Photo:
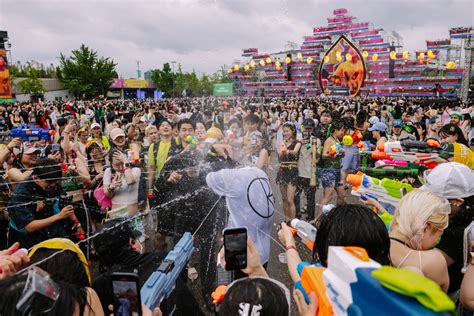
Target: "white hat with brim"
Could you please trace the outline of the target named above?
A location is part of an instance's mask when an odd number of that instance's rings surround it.
[[[443,198],[449,199],[466,198],[474,195],[474,171],[468,167],[460,163],[454,162],[447,163],[442,163],[430,171],[425,171],[424,176],[426,183],[419,189],[431,192]]]

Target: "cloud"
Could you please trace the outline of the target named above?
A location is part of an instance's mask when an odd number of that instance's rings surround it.
[[[135,76],[136,61],[140,59],[142,71],[158,67],[169,61],[178,61],[186,71],[194,70],[211,74],[225,64],[229,64],[240,58],[241,48],[256,47],[262,52],[281,51],[288,40],[301,44],[303,36],[311,35],[313,26],[325,26],[334,8],[344,7],[361,21],[368,21],[386,30],[395,30],[404,37],[405,50],[425,49],[425,39],[447,38],[449,27],[473,25],[474,8],[471,0],[430,1],[424,0],[373,1],[351,0],[332,1],[300,0],[223,0],[84,0],[80,2],[73,0],[0,0],[0,27],[9,31],[13,60],[35,60],[45,64],[58,63],[57,58],[61,52],[66,54],[83,43],[98,51],[99,55],[111,57],[118,63],[118,73],[124,77]]]

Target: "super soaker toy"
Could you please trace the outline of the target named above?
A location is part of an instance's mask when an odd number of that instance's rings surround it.
[[[189,135],[185,137],[185,142],[189,144],[191,149],[193,150],[196,149],[199,144],[199,141],[195,136]]]
[[[367,196],[381,202],[390,204],[396,207],[399,201],[404,195],[412,190],[412,186],[393,179],[384,178],[381,180],[366,175],[360,172],[359,171],[356,175],[351,174],[347,176],[347,182],[354,186],[351,192],[352,195],[359,196]]]
[[[338,155],[342,155],[344,152],[344,150],[342,146],[338,143],[331,145],[329,151],[329,156],[334,157]]]
[[[313,250],[314,246],[314,242],[316,238],[317,229],[312,225],[309,223],[295,218],[291,221],[291,225],[292,231],[294,236],[296,236],[311,250]]]
[[[298,272],[301,278],[295,285],[303,294],[309,303],[308,293],[313,292],[317,295],[318,307],[316,315],[320,316],[339,315],[441,315],[454,310],[456,306],[435,282],[410,270],[384,266],[369,258],[365,249],[358,247],[342,247],[330,246],[328,250],[328,268],[300,263],[298,267]]]
[[[365,174],[369,176],[378,178],[382,177],[386,177],[399,179],[403,179],[407,177],[417,178],[420,173],[420,166],[416,164],[407,163],[406,167],[397,165],[385,164],[380,164],[373,168],[371,167],[361,166],[358,170]]]
[[[162,300],[169,297],[175,287],[176,281],[194,252],[194,247],[192,237],[190,233],[186,232],[173,249],[162,262],[157,271],[153,272],[142,287],[140,292],[142,303],[152,310],[160,304]]]
[[[392,160],[403,160],[408,162],[412,162],[433,159],[438,157],[439,148],[439,144],[435,141],[427,142],[428,143],[410,141],[406,142],[394,141],[389,141],[384,144],[383,148],[381,147],[378,148],[379,151],[375,151],[371,153],[371,158],[379,160],[383,159]],[[408,149],[414,151],[405,151],[404,148]]]
[[[52,141],[55,131],[51,129],[38,128],[26,125],[21,125],[13,129],[8,132],[8,136],[15,138],[21,138],[23,142],[32,142],[42,140]]]

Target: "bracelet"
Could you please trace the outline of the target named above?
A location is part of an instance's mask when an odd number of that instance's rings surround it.
[[[291,245],[287,246],[285,248],[286,252],[287,251],[291,249],[295,249],[293,250],[298,251],[296,247],[297,246]]]

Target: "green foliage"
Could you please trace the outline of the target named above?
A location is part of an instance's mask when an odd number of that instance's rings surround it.
[[[18,83],[19,88],[26,94],[30,94],[35,96],[44,95],[45,89],[39,76],[40,76],[39,70],[32,67],[31,63],[27,63],[27,66],[23,69],[22,76],[26,78]]]
[[[151,79],[157,86],[157,88],[165,93],[165,97],[171,97],[182,96],[183,91],[186,91],[186,96],[191,97],[212,95],[214,83],[223,83],[232,82],[229,78],[224,68],[214,74],[210,75],[203,74],[202,76],[198,76],[195,71],[189,72],[183,72],[180,65],[178,65],[178,70],[174,74],[171,69],[169,63],[165,63],[162,69],[156,69],[152,70]]]
[[[82,44],[80,48],[72,51],[72,57],[67,57],[61,53],[59,58],[60,62],[60,66],[58,69],[58,77],[63,83],[66,88],[77,98],[84,98],[88,99],[101,95],[105,95],[110,86],[113,82],[113,78],[118,77],[115,68],[117,64],[111,58],[98,57],[96,52]]]
[[[21,69],[17,68],[19,67],[15,65],[8,65],[10,72],[11,77],[18,78],[28,77],[29,76],[28,72],[28,68],[34,68],[37,70],[37,74],[38,78],[56,78],[56,70],[47,68],[48,69],[39,69],[35,67],[34,67],[32,62],[28,61],[26,66]]]
[[[158,89],[165,93],[165,97],[168,97],[172,96],[173,88],[176,75],[173,73],[168,62],[163,65],[163,69],[156,69],[152,70],[151,74],[151,78],[154,83],[156,84]]]

